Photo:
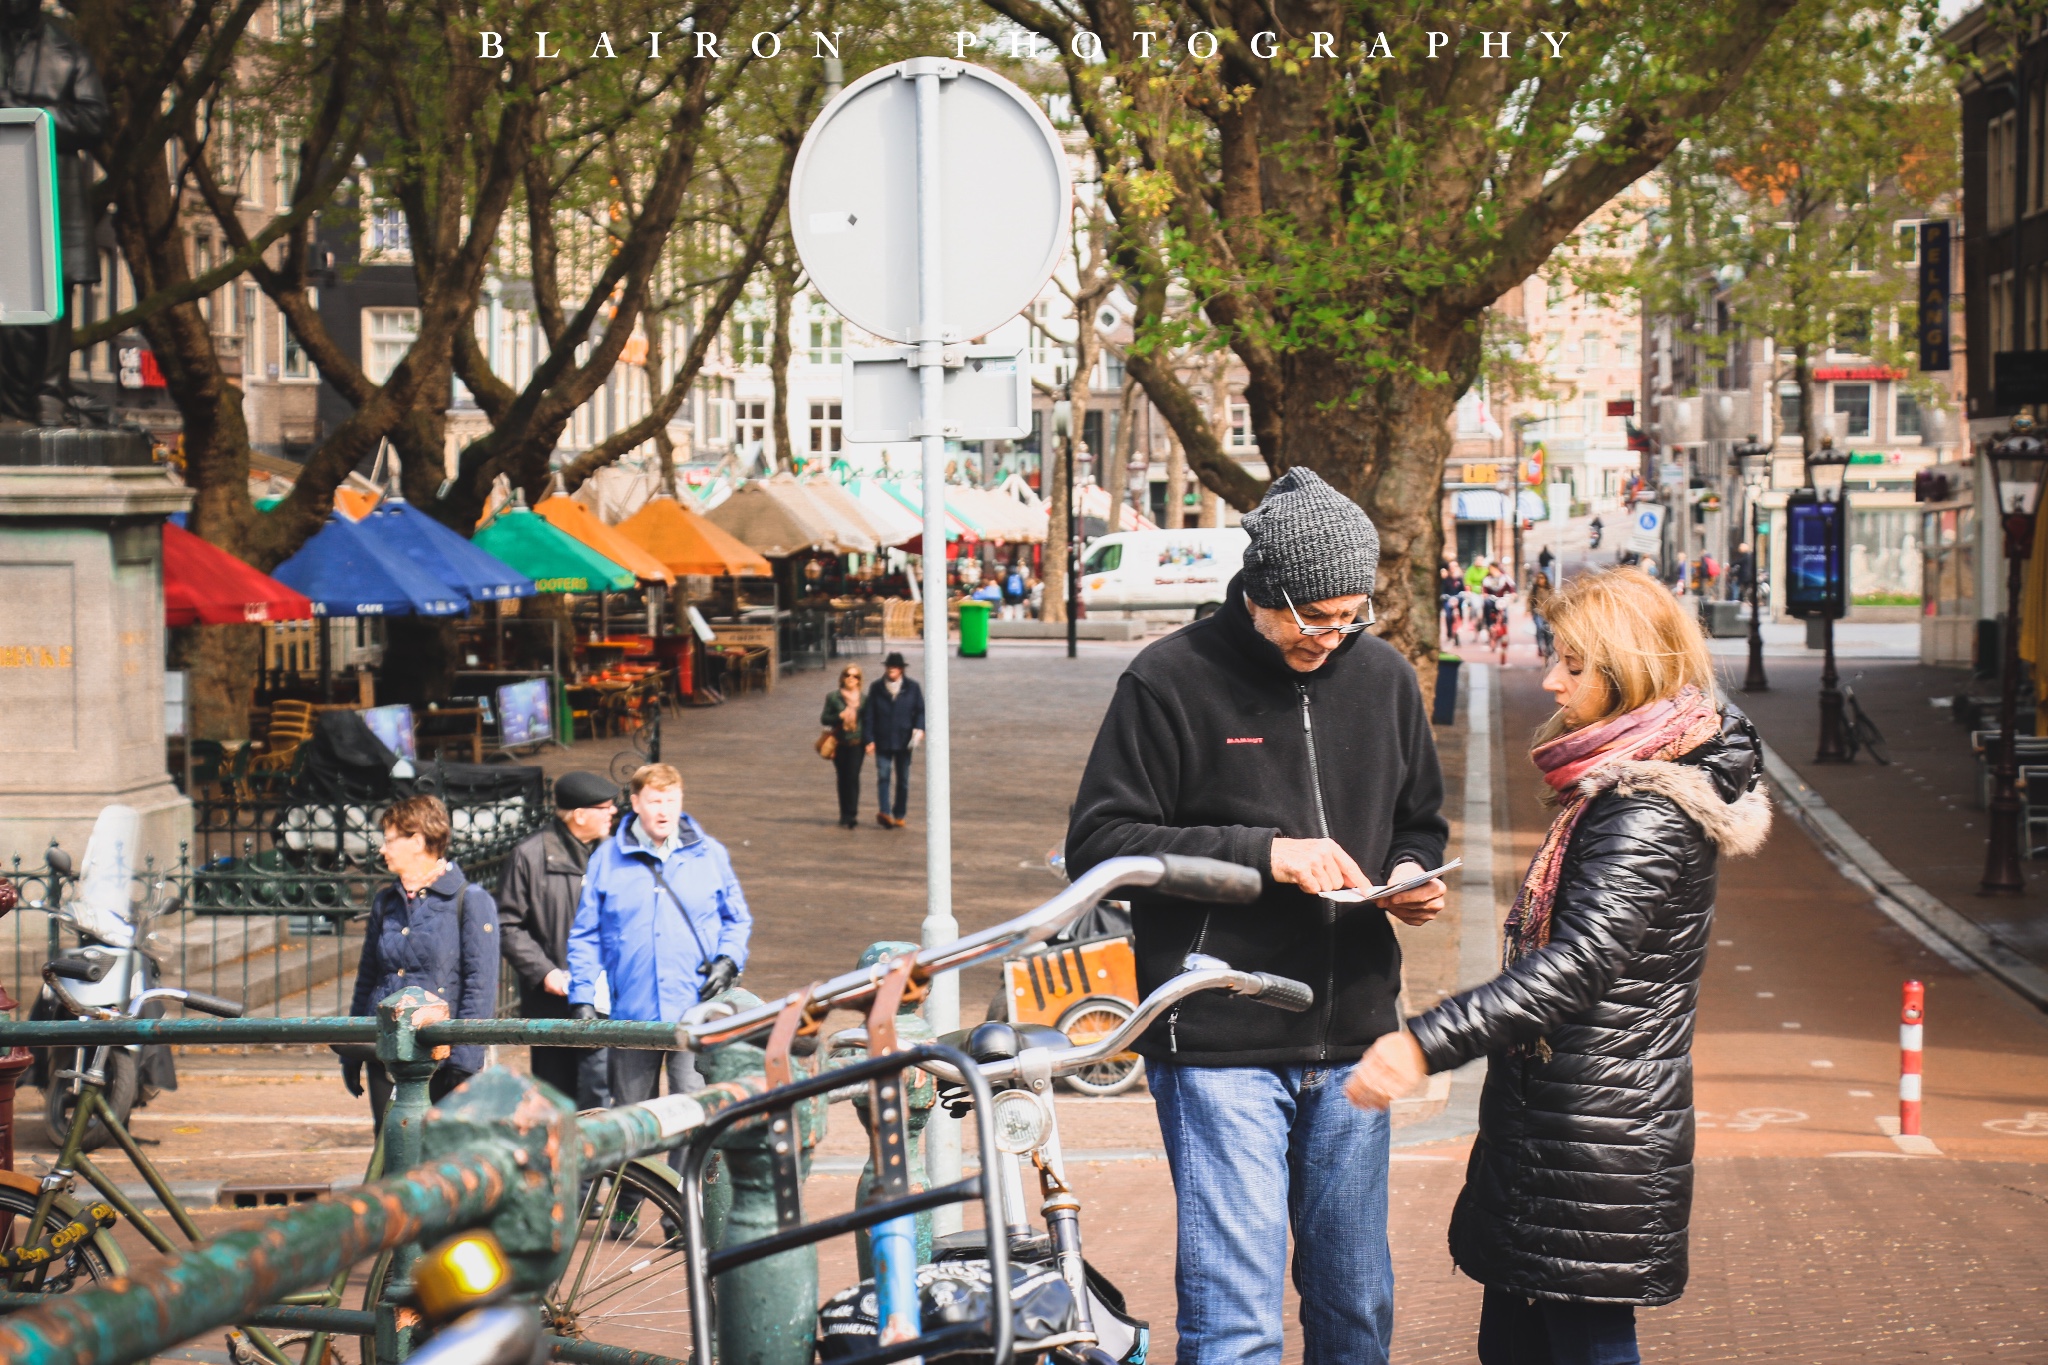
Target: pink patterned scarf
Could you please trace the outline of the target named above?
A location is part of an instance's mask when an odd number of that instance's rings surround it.
[[[1552,914],[1566,849],[1590,798],[1578,785],[1592,771],[1617,761],[1671,760],[1687,754],[1719,733],[1722,719],[1711,698],[1689,685],[1676,694],[1600,723],[1567,733],[1534,749],[1531,756],[1561,805],[1532,863],[1504,927],[1504,966],[1548,943]]]

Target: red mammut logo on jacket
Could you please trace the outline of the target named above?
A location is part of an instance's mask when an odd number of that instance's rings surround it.
[[[1229,745],[1252,744],[1263,744],[1263,737],[1229,737],[1225,742]]]

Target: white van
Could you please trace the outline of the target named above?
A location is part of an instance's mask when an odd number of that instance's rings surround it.
[[[1192,610],[1199,619],[1222,605],[1228,584],[1240,569],[1249,538],[1242,528],[1193,528],[1189,529],[1121,532],[1100,537],[1089,546],[1081,562],[1080,597],[1087,612],[1178,610]]]

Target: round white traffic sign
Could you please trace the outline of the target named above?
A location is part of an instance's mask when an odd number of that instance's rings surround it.
[[[917,89],[906,68],[941,69],[938,152],[941,322],[956,340],[971,341],[1014,317],[1036,297],[1060,258],[1070,226],[1071,185],[1065,156],[1053,128],[1029,96],[1000,75],[972,65],[926,58],[878,69],[847,88],[823,111],[807,134],[794,169],[790,207],[791,234],[813,286],[834,308],[861,328],[893,341],[912,342],[919,316]]]

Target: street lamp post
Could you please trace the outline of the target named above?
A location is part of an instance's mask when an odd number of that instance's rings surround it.
[[[2031,419],[2019,415],[2005,435],[1992,442],[1987,451],[1991,468],[1991,501],[1998,510],[2008,569],[2006,617],[2000,635],[2002,665],[1999,744],[1990,803],[1985,866],[1980,885],[1980,894],[2021,894],[2026,882],[2020,867],[2022,804],[2017,788],[2018,774],[2015,737],[2019,664],[2018,640],[2025,564],[2032,552],[2034,515],[2022,510],[2017,497],[2011,510],[2005,510],[2001,493],[2004,466],[2016,475],[2048,458],[2048,445],[2035,433]]]
[[[1815,763],[1852,762],[1844,700],[1840,689],[1834,645],[1835,616],[1830,612],[1823,612],[1824,664],[1820,687],[1820,728]],[[1837,451],[1830,438],[1824,439],[1821,449],[1806,458],[1807,485],[1824,501],[1834,501],[1837,511],[1833,568],[1838,575],[1846,575],[1840,551],[1846,534],[1847,510],[1843,481],[1851,455],[1846,449]],[[1816,470],[1830,470],[1829,486],[1823,487],[1815,481]],[[1841,589],[1846,597],[1848,585],[1844,582]]]
[[[1761,692],[1769,690],[1764,661],[1760,606],[1760,588],[1763,545],[1761,536],[1760,497],[1763,481],[1746,479],[1745,486],[1748,495],[1751,536],[1748,569],[1751,615],[1748,634],[1748,665],[1743,690],[1747,692]],[[1758,442],[1753,433],[1746,441],[1735,446],[1733,452],[1746,476],[1750,459],[1771,454],[1772,446]]]

